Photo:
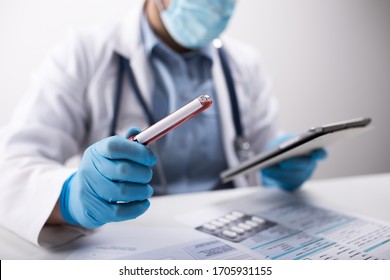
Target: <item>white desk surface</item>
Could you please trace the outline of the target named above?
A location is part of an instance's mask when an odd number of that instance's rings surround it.
[[[265,203],[270,204],[282,201],[288,196],[299,201],[303,201],[347,214],[352,213],[375,218],[390,223],[390,173],[330,179],[307,182],[299,191],[291,194],[275,189],[266,189],[258,187],[187,194],[151,198],[151,207],[147,213],[135,220],[124,222],[123,226],[148,226],[184,228],[188,226],[173,218],[178,215],[193,212],[203,208],[230,203],[234,206],[236,202],[248,201],[248,204],[255,203]],[[48,249],[40,248],[20,238],[7,230],[0,228],[0,259],[65,259],[75,250],[77,245],[71,244],[54,249]],[[111,225],[106,225],[100,230],[108,230]],[[268,201],[263,201],[266,195]]]

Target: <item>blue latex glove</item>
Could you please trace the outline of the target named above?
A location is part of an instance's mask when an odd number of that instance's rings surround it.
[[[305,181],[309,179],[316,168],[317,162],[319,160],[325,159],[327,157],[327,153],[325,149],[319,149],[312,151],[310,154],[290,158],[282,161],[276,164],[269,167],[265,168],[261,171],[263,180],[263,184],[266,186],[277,186],[285,190],[291,191],[295,190],[302,185]],[[270,148],[275,147],[287,140],[292,138],[294,136],[289,134],[277,139],[269,145]]]
[[[148,183],[152,177],[151,166],[157,163],[157,158],[149,148],[143,145],[118,136],[113,136],[102,140],[88,147],[84,153],[77,172],[72,175],[64,184],[60,197],[60,207],[62,216],[66,222],[92,229],[109,222],[117,222],[136,218],[145,212],[150,204],[148,200],[153,193],[153,189]],[[129,129],[128,136],[139,133],[139,129]]]

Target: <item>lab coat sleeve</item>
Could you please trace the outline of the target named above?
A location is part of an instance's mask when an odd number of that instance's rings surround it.
[[[85,101],[86,88],[91,75],[91,67],[83,46],[75,36],[70,36],[65,43],[61,44],[48,58],[41,69],[36,74],[30,87],[8,125],[2,128],[0,134],[0,174],[1,178],[0,193],[0,224],[4,227],[35,244],[44,246],[68,241],[81,233],[80,229],[69,227],[56,227],[55,231],[58,238],[54,238],[45,240],[42,230],[59,197],[64,182],[75,170],[66,166],[66,161],[74,155],[80,153],[83,148],[86,131],[88,131],[88,107]]]

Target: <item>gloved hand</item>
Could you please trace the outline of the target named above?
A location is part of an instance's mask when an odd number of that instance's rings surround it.
[[[302,185],[305,181],[309,179],[316,168],[317,162],[319,160],[325,159],[327,156],[327,151],[324,149],[317,149],[305,155],[293,157],[282,161],[276,164],[263,169],[261,172],[262,174],[263,184],[266,186],[277,186],[285,190],[291,191],[295,190]],[[294,136],[290,134],[277,139],[269,145],[270,148],[275,147]]]
[[[83,156],[78,169],[64,184],[60,197],[60,209],[64,220],[70,224],[79,225],[91,229],[96,228],[108,222],[116,222],[136,218],[145,212],[150,204],[148,200],[153,193],[153,189],[148,183],[152,177],[152,171],[150,167],[157,163],[157,158],[149,148],[143,145],[118,136],[112,136],[96,143],[87,148]],[[129,129],[128,136],[139,133],[139,129]]]

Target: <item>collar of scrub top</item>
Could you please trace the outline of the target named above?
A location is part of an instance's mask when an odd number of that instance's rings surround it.
[[[148,120],[149,125],[155,124],[155,120],[153,114],[147,104],[140,90],[134,74],[128,59],[118,54],[119,60],[119,67],[115,91],[115,95],[113,117],[110,129],[110,135],[115,135],[119,112],[119,107],[122,95],[122,90],[123,78],[126,73],[127,80],[144,112]],[[241,121],[236,91],[227,56],[220,40],[213,44],[216,46],[225,78],[230,100],[232,111],[232,116],[236,134],[235,148],[237,152],[244,151],[249,149],[249,144],[244,135],[243,127]]]

